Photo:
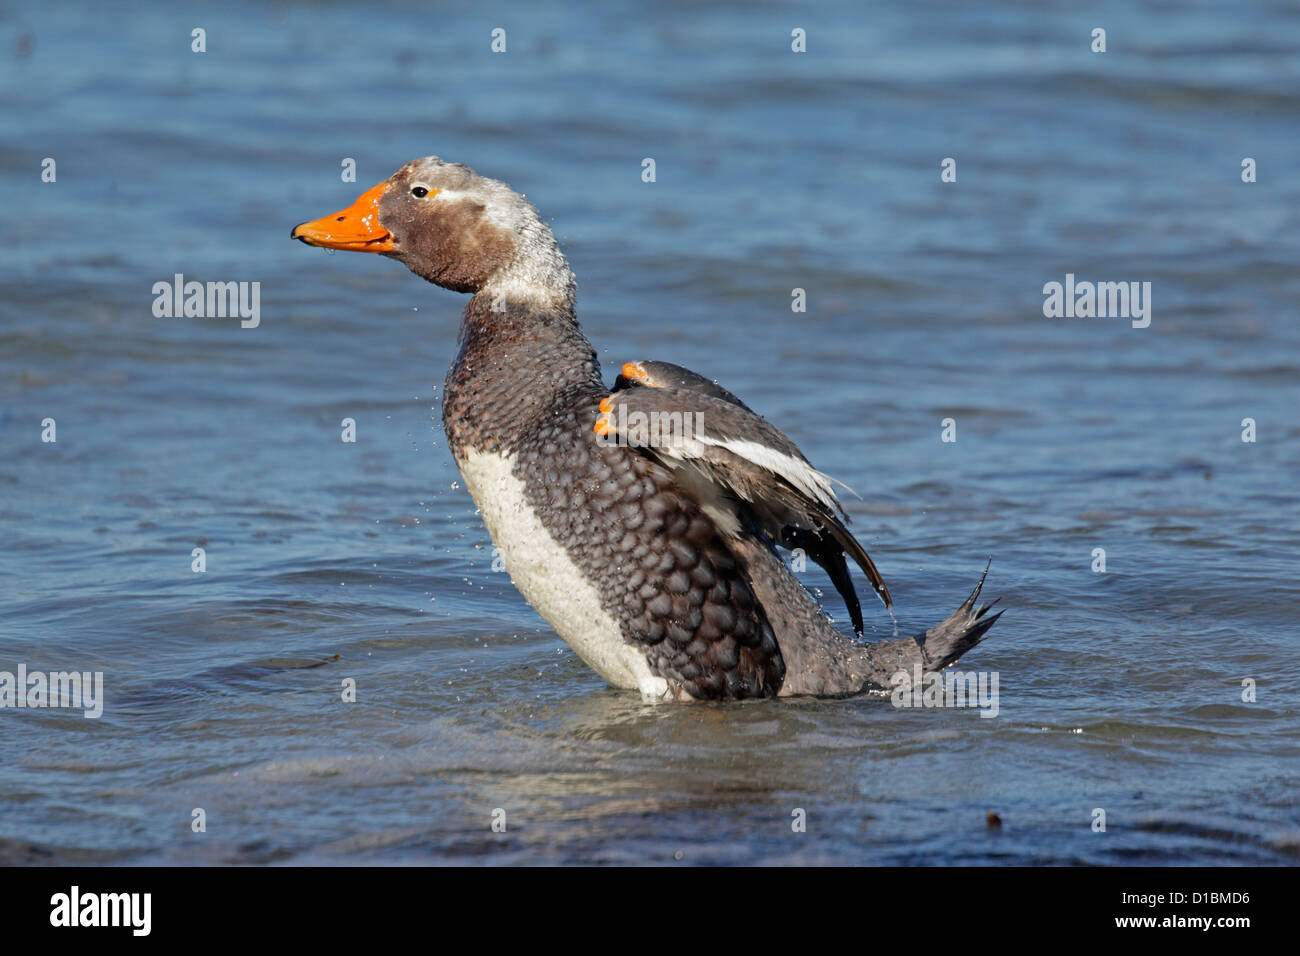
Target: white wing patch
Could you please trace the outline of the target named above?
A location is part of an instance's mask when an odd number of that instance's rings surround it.
[[[661,424],[657,427],[653,416],[659,413],[632,412],[643,420],[631,425],[620,420],[619,435],[634,447],[645,448],[678,473],[679,480],[687,480],[696,497],[715,520],[719,521],[719,510],[726,513],[721,523],[738,528],[735,516],[715,489],[709,489],[714,479],[692,474],[696,469],[683,467],[687,462],[718,457],[710,449],[722,449],[763,471],[783,479],[802,495],[832,511],[843,512],[842,507],[832,487],[833,482],[843,484],[814,468],[800,456],[791,454],[761,441],[707,435],[703,432],[700,413],[666,413],[671,427]],[[749,498],[745,482],[727,490]]]
[[[701,444],[723,448],[757,466],[784,478],[793,486],[806,495],[833,510],[839,509],[840,505],[831,485],[831,479],[806,462],[760,443],[736,439],[717,439],[706,436],[697,435],[695,440]]]

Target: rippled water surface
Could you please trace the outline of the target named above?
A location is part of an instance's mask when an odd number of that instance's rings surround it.
[[[1300,302],[1300,10],[1290,4],[976,4],[758,4],[742,15],[721,5],[667,2],[632,11],[401,4],[231,3],[151,13],[99,4],[0,4],[0,237],[0,669],[103,671],[107,704],[100,720],[61,710],[0,710],[0,862],[1294,863],[1300,855],[1297,605]],[[331,255],[287,241],[290,226],[340,207],[411,158],[435,152],[512,183],[550,220],[580,280],[579,314],[610,375],[628,358],[668,358],[717,378],[789,433],[817,465],[860,492],[847,506],[892,590],[904,629],[929,627],[960,602],[992,555],[988,587],[1008,612],[966,665],[1000,675],[1000,711],[894,709],[886,699],[654,707],[603,685],[492,569],[491,545],[445,447],[437,408],[463,302],[380,257]],[[1065,277],[1152,282],[1153,321],[1043,318],[1042,285]],[[261,321],[154,318],[152,285],[174,276],[261,283]],[[893,627],[877,604],[867,608],[874,639]],[[1088,51],[1093,26],[1108,29],[1108,53]],[[792,28],[807,29],[808,53],[790,53]],[[958,182],[939,182],[942,158],[958,160]],[[1242,157],[1257,160],[1258,182],[1241,182]],[[190,52],[192,28],[206,29],[207,53]],[[42,158],[57,160],[57,182],[40,182]],[[338,440],[345,417],[357,420],[358,442]],[[794,287],[807,290],[808,312],[791,313]],[[507,30],[507,53],[489,51],[496,26]],[[340,181],[343,158],[356,159],[357,183]],[[193,808],[206,810],[207,833],[190,832]],[[642,158],[656,159],[657,182],[641,182]],[[940,442],[942,419],[956,420],[957,442]],[[358,703],[340,702],[343,680],[356,680]],[[207,573],[191,572],[193,548],[206,549]],[[57,421],[57,443],[40,441],[44,418]]]

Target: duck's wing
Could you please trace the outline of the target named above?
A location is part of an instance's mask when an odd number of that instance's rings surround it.
[[[860,636],[864,632],[861,607],[848,570],[845,553],[851,554],[868,575],[874,588],[887,606],[891,605],[890,595],[869,557],[842,524],[833,530],[788,525],[779,528],[773,527],[765,529],[769,536],[787,548],[800,549],[825,569],[833,584],[845,602],[855,632]],[[658,360],[640,360],[624,364],[614,386],[615,391],[634,387],[667,388],[683,388],[727,402],[748,412],[752,411],[740,398],[716,382],[674,363]],[[779,430],[779,435],[802,460],[807,461]],[[837,501],[835,511],[843,517],[843,512]],[[829,519],[837,521],[835,513]]]
[[[641,360],[624,364],[614,386],[614,392],[636,386],[659,388],[677,387],[686,389],[720,399],[748,411],[749,407],[737,396],[714,381],[681,366],[669,362],[654,360]]]
[[[854,632],[860,637],[865,633],[861,605],[851,578],[843,548],[833,536],[822,531],[811,531],[786,525],[783,531],[783,539],[780,543],[791,550],[799,549],[825,570],[835,588],[845,603]],[[888,591],[884,589],[882,596],[888,606],[889,600]]]
[[[803,547],[808,555],[824,567],[847,604],[856,630],[862,630],[861,610],[846,567],[845,552],[857,562],[888,607],[893,602],[874,563],[844,525],[845,515],[828,476],[813,467],[790,439],[764,419],[738,404],[684,387],[635,387],[616,392],[602,401],[595,431],[602,441],[630,446],[673,470],[684,488],[691,492],[722,532],[733,536],[754,528],[786,548]]]

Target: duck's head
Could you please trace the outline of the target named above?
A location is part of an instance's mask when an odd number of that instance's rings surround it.
[[[390,178],[365,191],[351,206],[316,220],[298,224],[290,237],[323,248],[376,253],[395,258],[426,280],[457,292],[481,293],[538,306],[572,308],[575,283],[550,229],[543,223],[533,206],[503,182],[480,176],[469,167],[430,156],[407,163]]]

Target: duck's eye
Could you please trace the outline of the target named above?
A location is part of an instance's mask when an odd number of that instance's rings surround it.
[[[416,186],[411,191],[412,195],[418,198],[423,198],[427,196],[429,191],[428,189],[422,186]]]

